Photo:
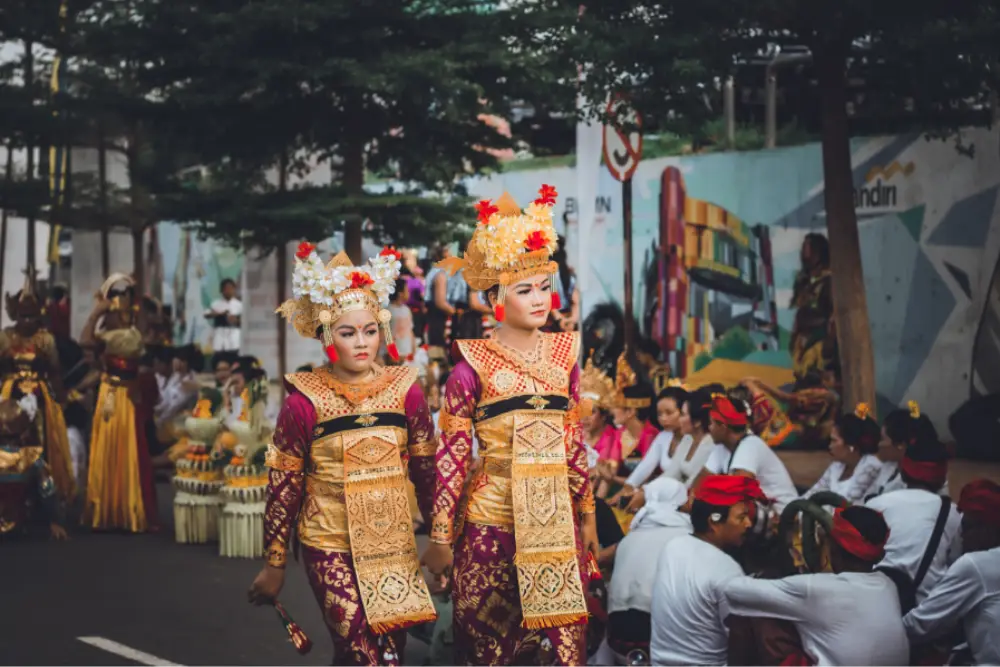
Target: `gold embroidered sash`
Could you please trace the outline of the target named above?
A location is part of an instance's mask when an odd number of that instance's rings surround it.
[[[529,629],[548,628],[574,624],[587,618],[587,609],[580,576],[563,431],[563,414],[554,412],[524,413],[515,414],[512,477],[517,571],[524,627]]]
[[[391,430],[374,427],[347,433],[344,437],[344,489],[352,556],[364,610],[369,624],[378,635],[436,619],[436,613],[419,564],[404,470],[395,436]]]
[[[342,431],[338,434],[323,434],[321,439],[336,437],[342,440],[343,480],[343,505],[346,515],[350,549],[366,619],[375,633],[384,634],[436,619],[436,612],[420,568],[409,503],[406,471],[400,452],[400,429],[376,423],[365,427],[360,419],[361,426]],[[308,397],[316,409],[318,423],[328,423],[332,419],[353,415],[363,417],[383,412],[403,413],[405,396],[415,379],[415,373],[405,368],[379,368],[373,381],[365,385],[340,387],[331,377],[316,373],[297,373],[286,378]]]

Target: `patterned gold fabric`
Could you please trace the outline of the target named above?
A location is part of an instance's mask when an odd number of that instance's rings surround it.
[[[320,437],[312,442],[306,479],[306,494],[299,520],[299,538],[304,545],[328,552],[351,552],[367,622],[375,633],[383,634],[437,617],[419,565],[406,484],[408,430],[394,426],[360,426]],[[416,370],[404,367],[379,369],[372,383],[382,391],[331,391],[331,376],[310,372],[287,376],[288,382],[308,398],[315,408],[317,425],[339,417],[387,412],[405,414],[405,397],[416,380]]]
[[[303,459],[289,455],[281,451],[272,444],[268,446],[265,458],[265,465],[270,468],[275,470],[295,472],[299,472],[303,471],[305,467],[305,463]]]
[[[546,402],[539,399],[534,410],[517,410],[479,421],[476,430],[485,464],[471,487],[466,519],[479,525],[514,526],[517,569],[524,628],[547,628],[572,624],[587,616],[576,552],[574,512],[569,483],[566,434],[566,411],[546,410]],[[483,386],[478,409],[501,400],[523,395],[569,395],[570,372],[576,363],[579,339],[574,333],[542,336],[533,355],[525,357],[493,340],[460,341],[459,346],[465,359],[477,373]],[[509,465],[510,476],[488,472]]]

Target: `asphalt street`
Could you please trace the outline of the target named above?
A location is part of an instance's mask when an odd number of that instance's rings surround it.
[[[160,533],[138,535],[91,533],[79,528],[71,529],[71,542],[50,542],[40,529],[26,539],[0,542],[0,663],[26,665],[330,665],[333,658],[332,644],[300,564],[290,562],[281,601],[314,642],[310,655],[300,656],[292,647],[274,609],[248,605],[245,594],[263,561],[218,557],[218,545],[178,545],[173,539],[170,485],[159,484],[158,491],[163,528]],[[407,645],[406,664],[421,665],[425,659],[426,645],[411,637]]]

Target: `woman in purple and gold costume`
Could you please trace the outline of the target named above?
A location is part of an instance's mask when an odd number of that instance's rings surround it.
[[[593,496],[588,479],[587,455],[580,424],[579,336],[574,333],[542,334],[550,310],[559,306],[554,287],[557,268],[550,258],[557,241],[550,217],[556,194],[554,188],[543,186],[538,199],[523,212],[507,194],[495,204],[485,200],[477,206],[480,221],[463,259],[446,260],[445,267],[454,272],[461,270],[471,289],[486,291],[500,326],[490,340],[466,340],[456,343],[462,357],[448,379],[440,420],[442,436],[437,453],[438,476],[429,546],[423,561],[442,583],[449,578],[453,585],[456,661],[460,664],[491,665],[520,664],[585,664],[586,590],[598,550]],[[473,430],[479,442],[481,460],[468,487]],[[467,487],[467,503],[460,512],[460,497]]]
[[[380,326],[391,357],[395,355],[386,307],[399,272],[399,254],[389,247],[364,267],[354,267],[343,252],[325,266],[311,243],[300,244],[293,276],[293,297],[278,310],[306,338],[322,340],[330,365],[285,377],[289,394],[280,413],[266,462],[270,469],[264,528],[266,565],[250,587],[250,601],[260,605],[274,601],[281,589],[294,524],[309,580],[333,640],[336,665],[399,665],[406,628],[437,617],[419,565],[406,484],[408,471],[423,502],[422,513],[428,518],[434,480],[434,427],[414,369],[403,366],[384,368],[375,363],[380,345]]]

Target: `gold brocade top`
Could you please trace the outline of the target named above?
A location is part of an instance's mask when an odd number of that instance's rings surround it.
[[[345,552],[351,549],[345,498],[345,450],[365,438],[395,443],[405,470],[418,460],[418,474],[433,469],[433,426],[419,386],[416,382],[417,370],[407,367],[376,367],[374,379],[363,384],[348,384],[341,382],[325,369],[288,375],[285,380],[294,390],[279,418],[273,444],[267,453],[273,486],[276,474],[304,472],[304,488],[299,489],[301,509],[298,513],[298,533],[302,544],[323,550]],[[287,520],[282,508],[289,499],[271,496],[265,530],[269,536],[269,558],[282,550],[287,536],[277,525],[269,525],[274,519]],[[297,394],[309,400],[314,416],[298,408]],[[309,442],[296,442],[291,436],[291,426],[309,437]],[[270,542],[280,541],[280,549],[272,550]]]
[[[592,498],[587,480],[586,456],[579,425],[579,368],[577,364],[580,337],[574,333],[542,334],[535,352],[525,356],[493,340],[468,340],[457,343],[463,359],[450,375],[440,419],[442,435],[438,453],[438,483],[435,494],[434,519],[431,536],[435,541],[446,542],[454,538],[454,520],[459,498],[463,496],[470,456],[472,427],[478,440],[481,463],[467,488],[467,505],[464,518],[472,523],[510,528],[514,525],[514,514],[511,477],[517,414],[527,412],[558,414],[569,463],[570,489],[580,511],[592,511]]]
[[[105,354],[114,357],[131,360],[139,359],[144,351],[143,337],[141,333],[136,327],[128,327],[119,329],[107,330],[99,333],[98,338],[103,342]]]
[[[49,332],[42,329],[29,338],[23,338],[12,326],[0,331],[0,355],[5,361],[5,370],[34,373],[45,375],[52,369],[58,367],[58,356],[54,336]]]

